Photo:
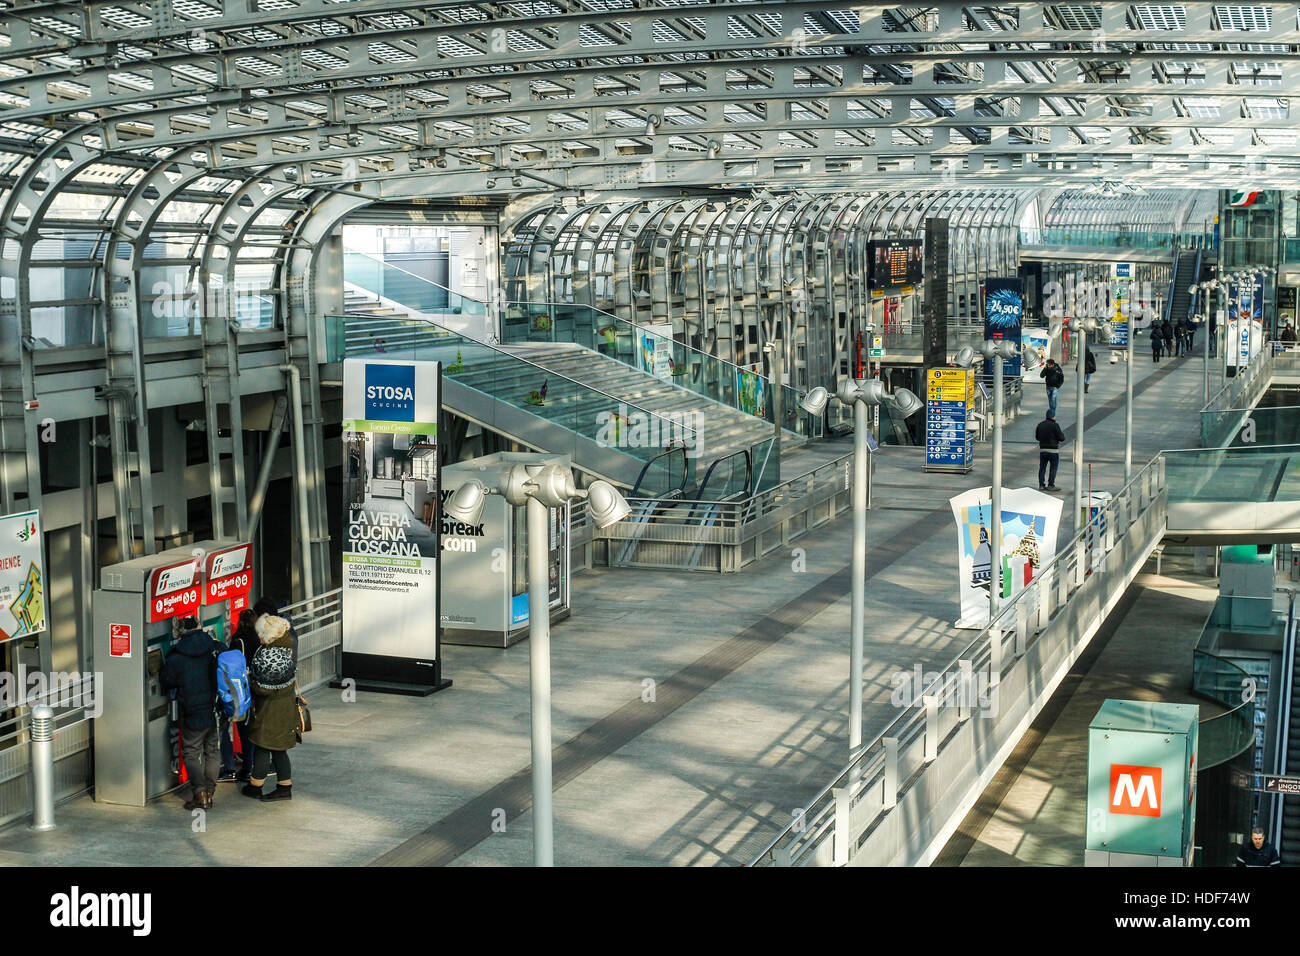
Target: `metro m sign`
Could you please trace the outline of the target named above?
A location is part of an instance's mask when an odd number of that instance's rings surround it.
[[[1160,767],[1112,764],[1110,768],[1109,811],[1114,814],[1121,814],[1154,817],[1161,817],[1162,781],[1162,771]]]

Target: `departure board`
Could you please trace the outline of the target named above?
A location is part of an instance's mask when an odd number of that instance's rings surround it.
[[[922,266],[923,256],[921,240],[875,240],[870,243],[871,273],[870,281],[873,289],[895,289],[919,284],[923,277]]]

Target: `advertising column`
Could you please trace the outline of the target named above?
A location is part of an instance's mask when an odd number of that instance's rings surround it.
[[[365,479],[356,483],[353,500],[345,500],[342,603],[342,678],[355,681],[357,689],[424,695],[451,685],[441,677],[439,648],[438,507],[426,520],[423,507],[418,514],[408,503],[404,482],[417,482],[437,500],[437,424],[440,405],[441,366],[439,362],[348,359],[344,361],[343,446],[365,458]],[[410,449],[436,450],[421,466],[418,478]]]
[[[985,339],[996,340],[1010,340],[1019,348],[1021,342],[1023,305],[1022,280],[1018,278],[988,278],[985,284]],[[1021,373],[1021,361],[1018,353],[1015,358],[1005,360],[1003,370],[1005,375],[1018,377]],[[989,360],[985,360],[985,374],[992,375],[993,369]]]
[[[36,510],[0,517],[0,642],[43,632],[46,628],[43,576],[42,537],[40,517]]]
[[[1127,348],[1130,331],[1129,318],[1132,313],[1131,296],[1131,284],[1133,276],[1133,263],[1113,263],[1113,271],[1112,302],[1113,306],[1111,319],[1112,329],[1109,345],[1114,348]]]

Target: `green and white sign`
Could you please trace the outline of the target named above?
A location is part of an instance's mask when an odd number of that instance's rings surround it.
[[[1089,726],[1086,856],[1087,865],[1191,865],[1195,815],[1199,707],[1189,704],[1117,700],[1106,700]]]
[[[34,511],[0,517],[0,642],[37,633],[46,630],[42,544],[43,540],[39,513]]]

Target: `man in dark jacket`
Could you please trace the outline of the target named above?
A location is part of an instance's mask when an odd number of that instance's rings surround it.
[[[1090,348],[1085,345],[1085,393],[1089,391],[1091,375],[1096,371],[1096,364],[1094,356]]]
[[[1250,840],[1242,845],[1237,856],[1237,867],[1273,867],[1280,866],[1280,859],[1277,850],[1265,841],[1264,833],[1261,828],[1257,827],[1252,829]]]
[[[180,637],[167,654],[161,673],[161,684],[164,690],[175,690],[179,708],[183,758],[192,788],[192,796],[184,805],[187,810],[212,808],[220,761],[218,727],[215,711],[217,695],[216,668],[217,646],[209,633],[201,629],[196,618],[188,617],[179,623]]]
[[[1064,383],[1064,372],[1054,359],[1048,358],[1040,372],[1040,378],[1045,379],[1048,401],[1048,416],[1055,417],[1059,392]]]
[[[1172,357],[1174,348],[1174,332],[1172,323],[1167,318],[1161,322],[1161,333],[1164,341],[1162,347],[1164,352],[1168,354]]]
[[[1037,425],[1035,435],[1040,445],[1039,490],[1054,492],[1061,490],[1054,485],[1059,463],[1059,446],[1065,441],[1065,437],[1053,413],[1049,411],[1044,420]]]

